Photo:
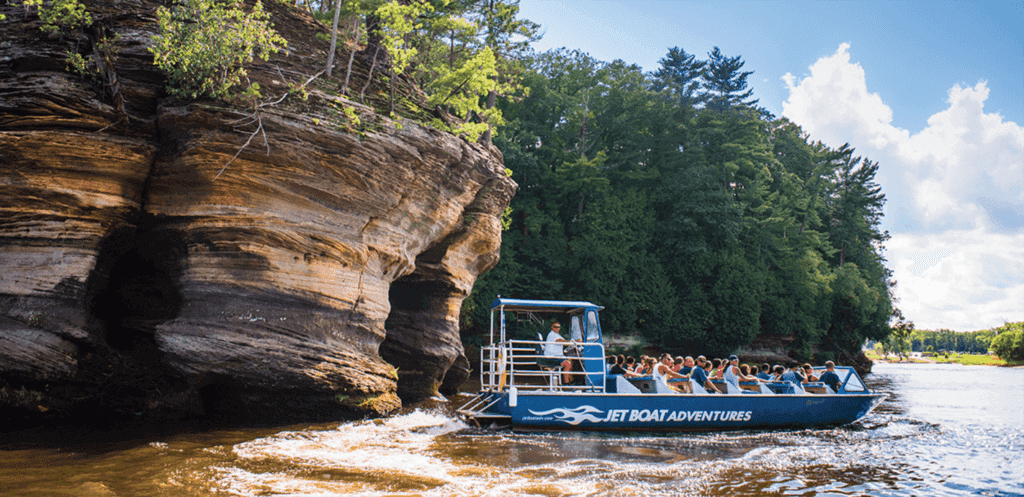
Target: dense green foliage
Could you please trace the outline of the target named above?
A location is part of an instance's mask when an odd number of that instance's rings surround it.
[[[879,164],[856,156],[848,145],[835,149],[811,142],[799,127],[754,106],[739,57],[726,57],[716,48],[705,62],[674,47],[652,75],[621,61],[604,63],[579,52],[557,50],[530,57],[524,84],[532,89],[529,97],[501,109],[509,123],[494,136],[520,188],[514,200],[511,228],[504,233],[500,265],[480,278],[463,310],[463,332],[470,334],[486,329],[489,304],[494,297],[585,299],[607,306],[601,321],[606,333],[638,333],[661,346],[710,354],[724,354],[747,345],[758,335],[788,340],[796,356],[843,359],[842,351],[856,350],[867,339],[885,339],[894,310],[890,293],[892,280],[880,254],[887,235],[878,228],[885,197],[874,180]]]
[[[1017,322],[1015,323],[1009,323],[995,330],[998,334],[992,339],[990,347],[992,351],[1002,359],[1009,361],[1024,361],[1024,322]]]
[[[47,33],[54,34],[66,33],[76,31],[92,25],[93,19],[91,15],[86,9],[84,5],[75,0],[53,0],[48,7],[39,2],[33,3],[39,7],[38,13],[43,24],[40,29]]]
[[[409,42],[416,52],[410,63],[413,81],[428,94],[430,105],[442,108],[465,120],[453,130],[475,141],[480,134],[489,139],[489,128],[504,125],[502,109],[496,105],[498,96],[513,99],[529,91],[521,83],[524,70],[522,63],[529,52],[529,42],[538,38],[536,33],[539,28],[535,23],[518,18],[518,0],[434,0],[437,8],[419,22]]]
[[[410,81],[426,93],[428,105],[461,118],[457,123],[435,118],[429,124],[475,141],[482,136],[484,141],[489,141],[491,128],[504,124],[501,108],[496,105],[499,99],[516,98],[529,92],[522,84],[522,60],[529,51],[529,43],[537,39],[538,24],[518,18],[519,0],[300,0],[294,4],[333,26],[331,37],[333,47],[338,24],[354,26],[349,41],[367,40],[364,52],[374,61],[371,70],[388,81],[391,94],[388,113],[401,115],[402,108],[395,100],[395,86],[400,77]],[[342,93],[363,97],[363,90],[348,87],[350,65],[345,74]],[[365,20],[365,38],[360,24]]]
[[[153,37],[154,45],[149,49],[154,55],[154,63],[168,74],[169,81],[168,90],[171,94],[195,98],[202,96],[221,98],[228,97],[234,87],[240,84],[247,74],[246,66],[257,57],[264,60],[287,43],[273,28],[261,2],[257,0],[249,12],[245,11],[240,0],[225,1],[213,0],[179,0],[173,9],[158,8],[159,33]],[[249,96],[258,96],[258,87],[248,86]]]

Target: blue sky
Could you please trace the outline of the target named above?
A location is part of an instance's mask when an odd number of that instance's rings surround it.
[[[942,109],[949,88],[958,83],[971,86],[984,79],[992,91],[985,108],[1021,125],[1024,119],[1024,2],[954,2],[950,1],[874,2],[840,1],[818,2],[762,1],[725,2],[665,1],[521,0],[521,17],[540,23],[545,37],[534,46],[539,50],[563,47],[581,50],[602,61],[619,59],[639,65],[646,71],[655,70],[669,48],[677,46],[702,58],[716,45],[728,56],[742,56],[746,70],[755,71],[749,80],[762,105],[777,115],[788,94],[780,77],[789,72],[800,78],[818,58],[833,53],[841,43],[849,43],[853,54],[868,74],[868,86],[894,108],[894,125],[909,129],[923,129],[929,116]]]
[[[1024,320],[1024,36],[1024,0],[996,2],[912,1],[888,2],[829,1],[825,2],[757,1],[729,2],[662,1],[521,0],[521,17],[540,23],[545,37],[534,46],[539,50],[562,47],[578,49],[604,61],[620,59],[652,72],[670,47],[677,46],[702,58],[716,45],[728,56],[741,56],[753,73],[748,80],[762,106],[801,125],[815,139],[836,147],[848,141],[863,155],[881,164],[879,180],[889,200],[883,225],[893,235],[885,253],[897,281],[898,307],[920,328],[968,331]]]

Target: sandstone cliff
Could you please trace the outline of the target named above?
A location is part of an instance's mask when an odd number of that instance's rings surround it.
[[[478,275],[497,264],[501,213],[515,191],[498,151],[403,119],[394,122],[374,112],[372,99],[366,106],[335,95],[336,81],[315,81],[307,101],[294,97],[261,113],[265,135],[242,149],[255,124],[234,122],[245,112],[217,102],[182,101],[166,97],[164,78],[145,49],[155,31],[155,2],[84,1],[98,27],[80,37],[48,37],[40,32],[38,16],[20,7],[1,5],[0,80],[0,419],[27,420],[88,415],[240,416],[279,419],[385,413],[439,390],[458,386],[470,373],[458,333],[458,311]],[[251,76],[275,99],[322,68],[326,46],[312,36],[325,28],[296,10],[267,3],[277,30],[290,41],[288,50],[257,66]],[[65,50],[89,54],[100,29],[119,34],[112,70],[119,86],[112,90],[110,78],[89,79],[66,72]],[[364,84],[368,68],[357,61],[354,85]],[[354,108],[361,124],[345,121],[338,109]],[[405,88],[414,104],[416,90]],[[368,93],[383,92],[376,82]]]

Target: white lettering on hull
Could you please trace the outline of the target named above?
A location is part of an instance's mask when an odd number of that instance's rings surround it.
[[[691,422],[728,422],[737,423],[750,421],[752,417],[752,411],[691,411],[660,409],[611,409],[606,412],[589,405],[585,405],[573,409],[557,408],[544,411],[528,410],[532,415],[523,419],[535,420],[550,419],[549,416],[572,425],[579,425],[585,421],[592,424],[613,423]]]

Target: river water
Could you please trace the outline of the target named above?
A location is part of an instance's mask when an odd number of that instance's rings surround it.
[[[817,430],[691,434],[522,433],[469,427],[450,412],[468,397],[426,403],[384,420],[241,430],[213,430],[157,435],[47,431],[38,435],[51,441],[39,446],[24,436],[0,435],[0,446],[0,494],[26,496],[238,495],[243,496],[495,496],[518,495],[558,496],[763,495],[941,495],[1024,496],[1024,369],[946,365],[877,364],[865,383],[891,396],[865,419],[845,427]],[[55,448],[51,440],[65,438],[68,442]]]

